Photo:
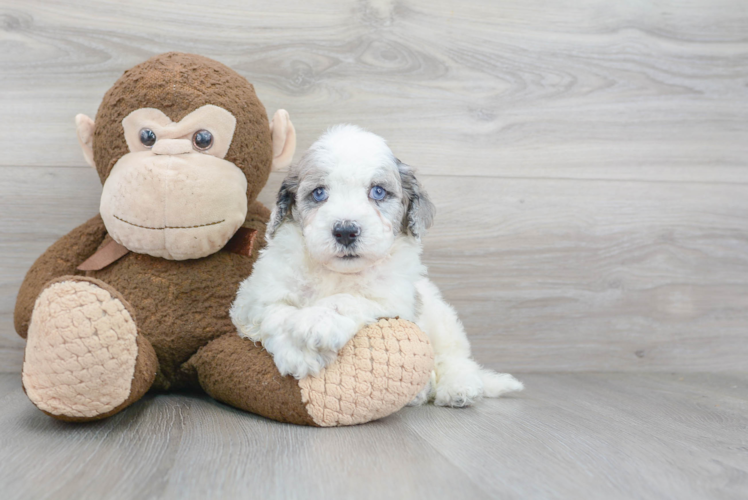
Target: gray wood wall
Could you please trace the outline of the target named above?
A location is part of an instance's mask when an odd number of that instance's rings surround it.
[[[480,362],[511,371],[600,370],[745,370],[748,353],[748,3],[737,0],[645,1],[571,0],[476,1],[308,1],[158,2],[1,0],[0,11],[0,371],[19,371],[24,343],[13,331],[12,313],[16,292],[27,268],[50,243],[97,212],[100,187],[95,173],[86,167],[76,142],[73,118],[79,111],[93,116],[104,92],[126,69],[155,54],[171,50],[200,53],[228,64],[252,81],[270,113],[281,107],[288,109],[298,130],[300,154],[326,127],[341,122],[354,122],[387,138],[399,158],[417,167],[439,210],[435,226],[425,241],[425,258],[432,276],[461,314]],[[260,199],[269,205],[283,175],[274,174]]]

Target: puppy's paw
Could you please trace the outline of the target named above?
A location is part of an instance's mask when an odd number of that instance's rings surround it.
[[[356,323],[351,319],[341,315],[330,309],[322,307],[308,307],[300,310],[289,317],[285,324],[286,329],[293,340],[299,347],[314,351],[332,351],[336,354],[356,333]]]
[[[336,359],[338,351],[356,334],[356,325],[352,319],[339,315],[330,309],[319,307],[311,307],[298,310],[286,318],[281,329],[283,333],[267,337],[263,341],[264,348],[272,354],[276,365],[282,375],[291,375],[298,379],[311,375],[315,375]]]
[[[471,406],[483,397],[483,383],[479,376],[472,374],[467,375],[451,376],[437,383],[436,394],[434,400],[434,404],[438,406],[463,407]]]
[[[287,336],[276,336],[267,339],[263,342],[263,346],[272,356],[275,364],[282,376],[290,375],[297,379],[301,379],[309,376],[318,374],[323,368],[334,361],[338,352],[329,350],[321,351],[298,346],[294,341]]]
[[[438,406],[463,407],[472,405],[483,397],[484,385],[481,375],[481,368],[473,360],[464,358],[446,358],[438,361],[436,367],[436,380],[434,404]]]

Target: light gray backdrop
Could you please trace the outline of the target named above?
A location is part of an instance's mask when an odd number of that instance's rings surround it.
[[[218,9],[209,2],[87,1],[4,1],[0,4],[0,371],[19,371],[24,343],[13,331],[12,313],[16,292],[28,267],[53,241],[97,213],[100,184],[78,150],[73,118],[79,111],[93,116],[104,92],[128,68],[157,53],[173,50],[199,53],[224,62],[253,82],[269,113],[280,107],[288,109],[299,133],[298,156],[327,126],[352,121],[387,138],[399,159],[416,166],[439,211],[434,228],[426,238],[424,257],[432,276],[461,315],[480,361],[508,371],[603,370],[744,370],[748,352],[748,3],[736,1],[669,2],[582,0],[551,2],[528,0],[512,7],[496,1],[420,1],[236,2]],[[270,205],[283,174],[274,174],[260,200]]]

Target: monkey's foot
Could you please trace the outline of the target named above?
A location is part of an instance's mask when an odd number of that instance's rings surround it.
[[[316,375],[298,380],[302,399],[315,424],[323,427],[360,424],[388,416],[412,401],[428,382],[433,368],[433,350],[427,337],[415,324],[399,319],[381,319],[376,323],[364,327],[341,349],[336,360]]]
[[[360,424],[385,417],[399,410],[415,397],[428,381],[434,365],[433,351],[427,337],[415,324],[397,319],[382,319],[378,323],[367,326],[357,333],[339,353],[337,359],[317,374],[300,380],[280,374],[270,354],[259,345],[234,333],[229,333],[212,341],[197,352],[187,365],[196,371],[199,383],[208,394],[218,400],[244,410],[283,422],[324,427]]]
[[[30,323],[23,367],[23,386],[29,398],[42,411],[61,420],[82,421],[99,419],[116,413],[141,397],[151,385],[155,377],[158,362],[152,347],[138,332],[129,304],[120,294],[103,282],[89,278],[69,276],[51,282],[37,298]]]

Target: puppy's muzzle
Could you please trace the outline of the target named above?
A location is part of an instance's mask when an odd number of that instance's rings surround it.
[[[341,222],[336,222],[333,228],[332,233],[338,243],[345,247],[349,247],[353,245],[361,232],[360,226],[352,221],[343,221]]]

